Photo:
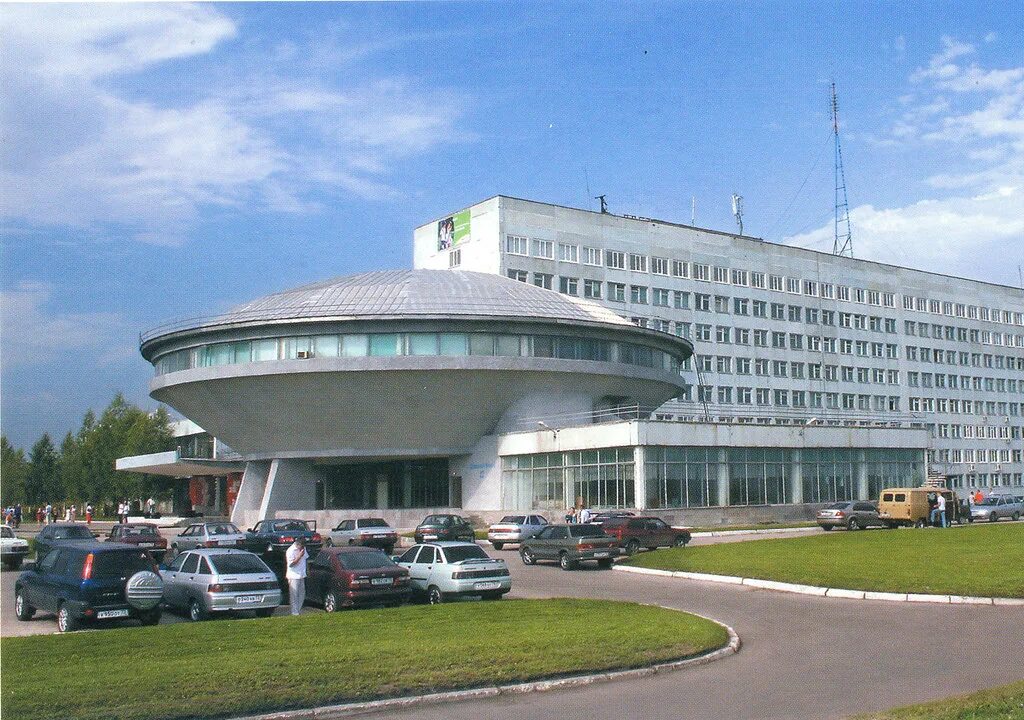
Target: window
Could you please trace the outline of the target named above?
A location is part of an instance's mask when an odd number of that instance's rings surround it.
[[[594,280],[586,279],[584,281],[584,298],[599,299],[602,297],[602,282]]]
[[[772,332],[772,348],[786,348],[786,333],[782,332]]]
[[[629,268],[631,271],[642,272],[647,272],[647,266],[648,268],[647,260],[648,260],[647,256],[633,253],[629,253]]]
[[[800,322],[802,318],[803,307],[791,305],[787,306],[788,316],[788,320],[792,322]]]
[[[781,303],[771,303],[771,318],[774,320],[785,320],[785,305]]]
[[[850,288],[846,286],[837,286],[837,296],[839,300],[844,301],[850,301]]]
[[[731,334],[732,328],[727,326],[716,326],[716,342],[721,343],[730,343],[731,339]]]
[[[615,302],[625,302],[626,285],[621,283],[608,282],[608,299]]]
[[[755,288],[764,289],[765,287],[765,274],[760,272],[750,272],[750,286]]]
[[[731,272],[731,280],[732,284],[740,286],[746,286],[748,283],[747,279],[748,275],[747,271],[733,269]]]
[[[693,263],[693,277],[695,280],[708,281],[710,280],[710,266],[703,264],[699,264]]]
[[[461,265],[461,249],[456,249],[449,252],[449,267],[452,268],[457,267]]]
[[[648,288],[644,286],[634,286],[636,285],[630,287],[630,298],[632,303],[639,304],[648,304]]]
[[[711,306],[711,296],[706,294],[696,293],[695,296],[695,309],[699,311],[710,312]]]
[[[753,316],[763,318],[767,317],[767,304],[765,301],[753,300],[752,305]]]
[[[602,254],[600,248],[587,247],[583,246],[584,264],[595,266],[601,266],[602,264],[601,260]]]
[[[734,298],[733,305],[734,313],[738,315],[743,315],[745,316],[749,314],[749,300],[744,298]]]
[[[508,235],[506,238],[505,250],[507,254],[521,255],[525,256],[528,255],[528,242],[526,237],[513,235]]]
[[[729,312],[729,304],[730,298],[725,296],[719,296],[715,295],[715,312],[726,314],[730,313]]]
[[[769,275],[769,289],[775,291],[783,291],[783,279],[781,276],[773,275]]]
[[[670,291],[664,288],[653,288],[653,294],[652,303],[657,306],[668,307],[669,303]]]
[[[726,268],[716,266],[712,268],[713,272],[713,281],[719,283],[729,283],[729,273],[727,268]]]
[[[524,283],[528,282],[528,274],[526,270],[507,269],[507,276],[511,279],[519,281]]]
[[[653,274],[664,275],[669,275],[669,262],[667,258],[651,257],[651,271]]]
[[[559,277],[559,291],[564,294],[575,296],[578,295],[578,279],[571,277]]]
[[[745,328],[735,328],[735,344],[750,345],[750,330]]]
[[[571,244],[559,243],[559,260],[565,262],[577,263],[579,256],[579,247]]]
[[[799,279],[791,278],[786,278],[786,292],[790,293],[799,294],[800,292],[800,283]]]
[[[675,308],[682,309],[690,309],[689,301],[690,293],[681,291],[673,291],[673,304]]]
[[[695,330],[697,340],[702,341],[710,342],[711,338],[711,325],[697,323]]]
[[[767,330],[761,329],[755,329],[753,332],[753,342],[754,346],[761,347],[767,347]]]
[[[818,293],[818,289],[816,281],[804,280],[803,283],[803,294],[810,296],[816,296]]]
[[[552,289],[553,281],[553,275],[545,273],[535,273],[533,275],[533,285],[547,289]]]
[[[610,268],[619,269],[625,269],[625,255],[623,252],[610,250],[605,250],[605,265]]]
[[[689,266],[687,262],[678,260],[672,260],[672,275],[676,277],[680,277],[684,278],[689,277]]]
[[[537,239],[533,239],[532,244],[533,255],[540,258],[553,259],[553,241]]]

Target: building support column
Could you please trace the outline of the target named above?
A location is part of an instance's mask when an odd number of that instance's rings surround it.
[[[718,505],[722,506],[726,506],[730,505],[729,473],[728,458],[728,449],[723,447],[717,450],[718,455],[717,474],[717,495]]]
[[[647,485],[645,453],[646,448],[642,445],[637,445],[633,447],[634,485],[634,498],[635,508],[639,510],[646,509],[647,505],[646,498],[646,489]]]
[[[403,503],[402,507],[409,508],[412,506],[412,488],[411,465],[411,461],[404,461],[402,464],[402,493]]]
[[[857,461],[854,470],[857,492],[856,499],[865,500],[869,499],[869,492],[868,469],[867,465],[866,452],[861,449],[856,452]]]
[[[789,465],[789,502],[795,504],[803,503],[802,464],[801,457],[803,452],[799,449],[794,449],[791,455],[792,459]]]

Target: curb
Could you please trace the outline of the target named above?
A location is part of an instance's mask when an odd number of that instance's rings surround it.
[[[753,578],[744,578],[713,574],[640,568],[615,564],[612,569],[617,571],[726,584],[740,585],[789,593],[860,600],[874,600],[900,602],[1013,606],[1024,606],[1024,598],[978,597],[971,596],[881,592],[819,587]]]
[[[812,531],[821,528],[817,525],[792,528],[781,528],[773,529],[769,528],[759,529],[737,530],[723,530],[697,531],[691,532],[691,538],[702,537],[718,537],[748,535],[755,535],[775,533],[794,533]]]
[[[695,613],[688,613],[715,623],[725,628],[729,636],[728,644],[718,649],[696,656],[680,660],[661,663],[647,667],[616,671],[601,672],[554,679],[484,687],[464,690],[442,692],[380,700],[325,706],[314,708],[235,717],[231,720],[330,720],[365,714],[397,710],[423,705],[429,705],[494,697],[501,695],[516,695],[579,687],[600,683],[641,678],[694,666],[704,665],[737,653],[742,645],[740,638],[731,626]],[[689,612],[663,606],[656,606],[679,612]]]

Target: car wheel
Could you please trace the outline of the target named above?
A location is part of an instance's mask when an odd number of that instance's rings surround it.
[[[994,512],[992,512],[990,516],[990,522],[997,522],[999,518],[998,514]]]
[[[823,531],[828,532],[832,530],[832,526],[830,525],[822,525],[820,526]]]
[[[559,562],[560,566],[563,570],[568,571],[575,569],[576,565],[576,562],[569,558],[568,554],[565,552],[561,552],[559,558]]]
[[[33,616],[36,610],[25,599],[23,590],[19,589],[16,593],[15,608],[17,618],[22,621],[29,621]]]
[[[613,563],[611,559],[599,559],[598,562],[598,566],[603,569],[607,569],[611,568]]]
[[[675,547],[684,547],[689,543],[690,538],[685,536],[678,536],[675,540]]]
[[[256,610],[257,617],[266,618],[272,617],[276,608],[269,607],[271,608],[263,608]]]
[[[625,551],[627,555],[631,556],[635,554],[639,551],[639,542],[635,539],[630,539],[625,545]]]
[[[1014,521],[1019,521],[1021,516],[1020,512],[1015,512],[1012,517]]]
[[[532,551],[528,548],[523,548],[520,552],[521,559],[524,565],[530,566],[536,564],[536,559]]]
[[[331,613],[336,611],[338,607],[337,598],[334,592],[332,591],[326,593],[324,597],[323,607],[325,612]]]
[[[6,565],[9,570],[18,570],[22,565],[22,558],[18,558],[6,562]]]
[[[860,529],[859,521],[855,518],[850,518],[847,524],[847,529],[850,531],[855,531]]]
[[[157,608],[141,615],[139,619],[143,626],[150,626],[157,625],[161,618],[161,610]]]
[[[429,586],[427,596],[429,605],[436,605],[441,604],[444,600],[443,593],[435,586]]]
[[[503,596],[503,592],[490,592],[482,595],[482,599],[485,601],[494,601],[501,600]]]
[[[328,547],[333,547],[333,541],[329,536],[325,541],[325,546]]]
[[[492,542],[492,546],[493,546],[495,550],[502,550],[504,543],[502,542]]]
[[[197,622],[205,620],[207,616],[206,609],[200,601],[193,598],[189,606],[189,616],[192,621]]]
[[[914,527],[919,529],[922,528],[926,527],[926,521],[923,519],[919,519],[914,523]]]
[[[58,631],[62,633],[71,632],[77,629],[79,624],[77,620],[72,616],[71,612],[65,603],[62,603],[58,609],[57,618],[57,625]]]

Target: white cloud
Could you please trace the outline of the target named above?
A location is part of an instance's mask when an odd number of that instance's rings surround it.
[[[11,290],[0,292],[0,331],[2,338],[0,345],[0,356],[5,373],[14,367],[44,364],[59,356],[70,357],[68,353],[87,348],[99,348],[106,352],[113,347],[132,346],[123,342],[125,319],[118,313],[73,313],[51,314],[47,307],[52,299],[54,288],[50,284],[23,282]]]

